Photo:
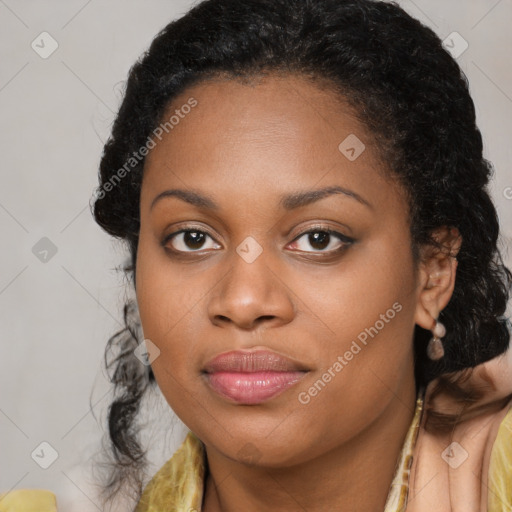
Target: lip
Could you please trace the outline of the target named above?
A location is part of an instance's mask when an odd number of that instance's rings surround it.
[[[285,372],[302,371],[308,371],[307,367],[275,352],[268,350],[235,350],[222,353],[212,359],[205,365],[204,370],[207,373],[224,372],[240,372],[245,373],[265,371]]]
[[[299,382],[309,370],[305,366],[275,352],[266,350],[244,351],[238,350],[223,353],[210,360],[203,369],[203,374],[211,389],[221,396],[239,404],[258,404],[274,398]]]

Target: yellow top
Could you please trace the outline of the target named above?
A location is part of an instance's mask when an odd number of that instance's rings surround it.
[[[14,490],[0,494],[0,512],[57,512],[56,499],[54,494],[47,490],[31,489],[20,489],[18,490]]]
[[[493,445],[490,462],[488,488],[489,488],[487,504],[489,512],[512,511],[512,409],[511,407],[500,425],[497,437]]]

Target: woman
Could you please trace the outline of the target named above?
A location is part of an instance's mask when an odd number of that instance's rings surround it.
[[[136,511],[195,510],[210,512],[237,510],[505,511],[512,505],[512,387],[505,352],[510,344],[505,313],[511,278],[497,251],[498,220],[486,188],[492,167],[482,156],[482,141],[464,74],[435,34],[394,4],[367,0],[207,0],[164,29],[130,72],[125,97],[103,155],[94,216],[105,231],[128,242],[138,309],[125,307],[126,329],[109,340],[122,351],[108,361],[119,396],[110,408],[110,436],[118,467],[107,487],[114,491],[122,478],[137,481],[145,456],[137,440],[136,417],[142,396],[155,379],[169,405],[191,431],[181,447],[146,486]],[[147,349],[143,363],[136,356],[145,350],[137,326],[139,315]]]

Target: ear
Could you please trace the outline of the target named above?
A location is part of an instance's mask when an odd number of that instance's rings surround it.
[[[454,289],[457,265],[456,257],[460,249],[462,238],[458,229],[444,226],[432,232],[432,238],[443,246],[439,247],[431,245],[424,245],[421,249],[420,254],[419,275],[417,292],[418,296],[415,317],[415,323],[427,330],[432,330],[440,312],[446,307],[450,300]]]

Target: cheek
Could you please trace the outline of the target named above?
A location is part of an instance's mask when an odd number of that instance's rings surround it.
[[[193,333],[188,323],[199,298],[192,293],[185,292],[173,273],[166,272],[165,267],[159,266],[140,245],[141,250],[138,256],[137,267],[137,298],[144,337],[156,345],[160,352],[151,364],[157,383],[168,404],[180,418],[187,418],[187,410],[192,402],[187,390],[191,387],[187,381],[194,372],[189,363],[198,359],[193,353],[198,333]],[[186,291],[194,285],[188,281]]]
[[[178,324],[194,306],[200,298],[200,292],[194,282],[194,277],[184,277],[184,272],[172,265],[164,250],[152,239],[151,234],[147,234],[141,231],[137,256],[136,277],[136,291],[140,315],[145,336],[150,339],[153,337],[155,342],[162,342],[170,337]]]
[[[324,388],[322,382],[315,387],[322,390],[315,396],[316,390],[309,387],[315,382],[309,382],[299,390],[313,395],[310,406],[318,415],[328,410],[333,422],[342,421],[343,412],[328,405],[337,403],[344,404],[344,410],[360,411],[363,422],[375,412],[372,408],[384,405],[401,386],[413,364],[413,347],[414,317],[416,304],[414,263],[410,251],[403,247],[396,248],[392,242],[384,238],[354,252],[339,269],[321,283],[316,280],[316,288],[311,281],[304,289],[311,291],[305,302],[315,305],[314,312],[329,329],[322,331],[327,333],[319,347],[322,359],[322,368],[314,378],[329,382]]]
[[[326,335],[320,343],[320,336],[316,339],[321,366],[315,374],[297,390],[298,410],[304,413],[304,423],[310,422],[310,429],[321,428],[311,419],[320,417],[327,432],[338,439],[344,436],[348,438],[363,429],[381,413],[409,379],[413,363],[412,340],[414,329],[415,295],[415,277],[413,263],[407,252],[397,255],[386,243],[365,255],[359,253],[357,263],[347,264],[347,270],[333,273],[330,279],[320,282],[316,279],[316,288],[311,281],[304,289],[312,291],[304,298],[306,303],[315,305],[314,314],[309,316],[311,322],[316,322],[314,315],[321,319]],[[344,425],[343,429],[332,432],[329,426]],[[347,423],[347,411],[351,412],[351,419]],[[326,440],[324,448],[328,450],[330,441]],[[311,332],[311,326],[303,326]]]
[[[200,265],[179,265],[172,263],[166,253],[151,239],[151,235],[141,234],[137,259],[136,286],[140,317],[145,338],[150,340],[159,348],[160,354],[151,364],[158,384],[169,404],[180,417],[186,417],[191,401],[190,392],[196,394],[195,386],[199,386],[200,367],[208,344],[210,323],[206,310],[209,292],[215,288],[225,271],[217,268],[206,268]]]
[[[180,350],[171,351],[179,346],[175,341],[178,334],[183,338],[187,338],[187,320],[200,300],[200,294],[193,281],[189,278],[184,281],[179,272],[173,271],[165,254],[161,249],[148,241],[148,237],[141,233],[137,257],[136,278],[136,291],[140,317],[145,338],[149,339],[160,349],[160,356],[153,366],[157,368],[162,361],[177,363],[180,356],[185,355],[188,344],[179,343]]]
[[[315,276],[305,273],[301,276],[301,297],[332,334],[332,340],[338,340],[338,349],[378,322],[377,327],[382,328],[382,314],[387,332],[411,327],[415,306],[415,277],[412,257],[408,249],[394,247],[393,243],[383,238],[365,246],[357,247],[336,267],[331,272],[315,273]]]

